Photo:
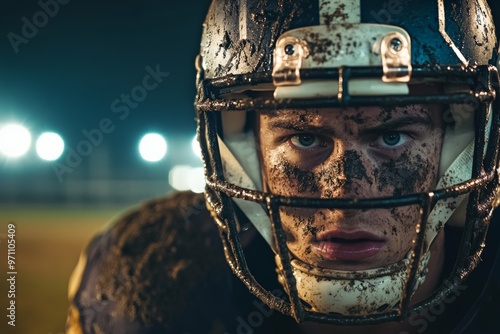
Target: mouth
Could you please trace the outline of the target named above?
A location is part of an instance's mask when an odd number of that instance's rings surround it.
[[[360,230],[347,232],[347,231],[334,230],[332,231],[328,231],[318,234],[315,241],[312,246],[316,253],[329,260],[346,261],[360,261],[371,258],[380,252],[386,243],[385,239],[377,236],[370,232]]]

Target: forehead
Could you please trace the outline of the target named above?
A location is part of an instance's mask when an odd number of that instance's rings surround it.
[[[430,123],[434,124],[440,119],[439,107],[435,105],[410,105],[406,106],[388,107],[371,106],[342,108],[298,109],[286,109],[262,112],[261,122],[267,123],[271,126],[277,122],[281,123],[286,122],[298,126],[307,124],[308,125],[319,126],[327,124],[357,126],[361,127],[394,121],[405,120],[411,121],[420,119],[426,120]]]

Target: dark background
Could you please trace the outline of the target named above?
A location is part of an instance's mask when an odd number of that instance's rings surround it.
[[[105,134],[101,143],[70,172],[62,171],[60,164],[65,164],[66,153],[56,162],[46,162],[37,158],[33,149],[22,159],[11,160],[0,157],[0,203],[92,202],[105,200],[131,202],[168,192],[167,172],[175,164],[201,165],[191,152],[190,142],[195,134],[193,100],[195,93],[195,79],[194,60],[198,50],[203,18],[210,0],[161,1],[157,0],[131,1],[94,1],[70,0],[65,4],[59,4],[57,14],[50,18],[26,44],[20,44],[16,53],[7,36],[10,32],[21,36],[25,17],[31,22],[41,7],[37,0],[3,0],[0,5],[0,124],[13,121],[21,123],[30,129],[34,138],[44,131],[54,131],[62,134],[68,148],[74,149],[85,138],[81,131],[96,129],[103,118],[111,118],[115,127],[113,133]],[[129,94],[134,87],[142,83],[146,66],[157,67],[170,75],[155,89],[122,121],[111,109],[111,103],[123,94]],[[140,137],[148,131],[160,132],[168,139],[169,149],[166,159],[154,164],[145,163],[138,155],[137,147]],[[500,18],[500,3],[496,0],[491,3]]]
[[[66,5],[60,5],[59,12],[25,44],[20,44],[16,54],[7,37],[9,31],[20,35],[23,24],[21,18],[26,17],[31,20],[33,14],[41,10],[36,0],[9,1],[2,1],[0,10],[0,107],[2,119],[12,117],[33,125],[34,130],[55,129],[60,131],[70,144],[81,139],[81,130],[94,128],[103,116],[115,117],[110,109],[111,102],[123,93],[129,93],[135,85],[140,84],[146,72],[144,67],[159,64],[162,70],[171,75],[141,103],[107,140],[123,143],[122,147],[115,147],[117,156],[124,154],[138,128],[165,130],[171,132],[194,131],[194,114],[192,106],[194,91],[194,59],[198,49],[202,20],[208,4],[208,0],[162,1],[154,0],[132,1],[93,1],[71,0]]]
[[[111,118],[115,127],[113,132],[104,135],[102,142],[70,172],[62,172],[60,164],[65,164],[66,152],[56,163],[39,160],[32,148],[25,157],[14,160],[0,157],[0,203],[93,201],[97,196],[86,184],[88,179],[100,182],[101,188],[107,182],[108,193],[116,200],[122,199],[129,202],[168,191],[167,170],[175,163],[197,166],[201,163],[193,157],[190,142],[195,133],[193,101],[195,93],[195,79],[194,60],[198,51],[203,19],[209,0],[162,1],[156,0],[132,1],[91,1],[71,0],[65,5],[60,4],[57,14],[50,18],[26,44],[19,44],[16,51],[7,35],[12,32],[22,37],[23,17],[33,23],[33,16],[42,9],[36,0],[5,0],[0,5],[0,124],[15,121],[29,128],[35,141],[36,136],[45,131],[56,131],[63,137],[67,148],[76,150],[78,143],[86,139],[81,131],[96,129],[103,118]],[[158,66],[169,75],[155,90],[149,91],[147,97],[122,120],[111,109],[111,103],[123,94],[130,94],[134,87],[142,84],[147,65],[154,69]],[[137,147],[140,137],[150,131],[159,132],[166,137],[169,144],[167,158],[158,163],[150,164],[139,158]],[[115,191],[118,181],[123,190]],[[123,184],[132,179],[135,183]]]
[[[0,157],[0,307],[0,333],[16,334],[20,333],[63,334],[68,307],[68,282],[82,249],[102,226],[131,205],[169,191],[167,173],[173,162],[200,166],[190,147],[195,131],[193,102],[195,91],[194,59],[198,51],[203,18],[208,6],[208,0],[161,1],[157,0],[121,1],[70,0],[25,44],[20,44],[16,54],[7,36],[10,32],[22,35],[23,16],[32,21],[33,15],[42,10],[37,0],[0,0],[0,124],[15,121],[25,125],[32,133],[34,139],[43,131],[59,132],[70,149],[86,138],[81,131],[95,129],[103,118],[110,118],[115,126],[114,132],[105,135],[102,140],[82,162],[59,180],[54,170],[56,163],[64,164],[65,154],[57,163],[39,160],[32,147],[26,156],[15,160]],[[158,63],[162,72],[171,73],[122,121],[111,111],[111,103],[142,83],[148,65],[154,69]],[[7,325],[8,289],[5,278],[7,271],[7,233],[9,224],[15,225],[16,297],[16,327]],[[138,157],[137,146],[139,138],[149,130],[163,134],[169,142],[167,157],[158,163],[146,163]]]

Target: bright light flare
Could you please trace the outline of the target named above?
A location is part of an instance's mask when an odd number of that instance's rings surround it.
[[[201,159],[201,148],[198,140],[196,134],[192,141],[192,149],[194,153],[197,157]]]
[[[202,167],[195,167],[197,168],[192,168],[189,179],[189,189],[194,192],[197,193],[203,193],[205,189],[206,182],[205,181],[204,168]]]
[[[190,166],[184,165],[177,165],[170,170],[169,175],[169,184],[175,189],[179,191],[183,191],[190,190],[196,193],[201,193],[204,191],[205,185],[204,171],[202,167],[198,167],[194,168]]]
[[[167,152],[167,143],[163,136],[155,133],[150,133],[145,135],[144,135],[140,141],[139,146],[139,153],[143,159],[149,162],[156,162],[164,158]]]
[[[29,131],[23,126],[18,124],[8,124],[1,128],[0,129],[0,153],[10,158],[18,158],[26,154],[29,149],[31,145],[31,135]]]
[[[44,160],[49,161],[54,161],[60,158],[64,150],[65,145],[63,140],[59,134],[51,132],[46,132],[40,135],[36,143],[36,150],[39,157]]]

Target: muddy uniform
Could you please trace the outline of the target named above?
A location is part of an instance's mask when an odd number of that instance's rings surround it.
[[[302,333],[294,320],[270,309],[248,292],[247,288],[232,274],[225,261],[217,229],[206,208],[203,196],[190,193],[179,193],[166,198],[150,201],[124,215],[92,240],[83,253],[71,279],[69,290],[71,306],[69,311],[67,334],[96,333],[142,334],[159,333],[201,334],[206,333],[236,334],[245,333]],[[444,301],[421,314],[411,316],[410,323],[417,333],[499,333],[498,326],[494,320],[500,316],[499,294],[500,280],[500,267],[497,263],[488,280],[484,279],[498,256],[492,247],[486,247],[479,267],[471,275],[470,279],[453,291]],[[245,246],[249,266],[257,278],[268,284],[266,288],[283,297],[283,290],[275,279],[273,257],[262,238],[257,237]],[[456,253],[454,238],[459,238],[458,232],[448,229],[446,234],[448,255]],[[495,245],[500,241],[496,217],[492,222],[490,239],[485,245]],[[453,331],[457,327],[466,329]]]

